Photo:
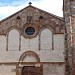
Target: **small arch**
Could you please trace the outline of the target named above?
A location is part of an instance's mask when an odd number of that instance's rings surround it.
[[[15,19],[20,20],[21,19],[20,16],[16,16],[18,17]]]
[[[39,19],[43,19],[43,16],[40,16]]]
[[[28,51],[24,52],[21,56],[20,55],[19,62],[21,61],[22,62],[26,57],[27,56],[32,56],[36,58],[37,62],[40,62],[40,58],[39,58],[38,54],[32,51]]]
[[[6,34],[10,34],[8,33],[13,29],[17,30],[21,35],[20,27],[19,29],[17,26],[12,26],[8,28]]]
[[[52,32],[52,35],[54,33],[53,29],[49,26],[45,25],[46,26],[42,26],[39,31],[39,34],[41,34],[41,31],[47,28],[48,29]]]

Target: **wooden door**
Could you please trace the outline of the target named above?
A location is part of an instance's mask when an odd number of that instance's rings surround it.
[[[22,75],[37,75],[36,67],[34,66],[23,66],[22,71]]]

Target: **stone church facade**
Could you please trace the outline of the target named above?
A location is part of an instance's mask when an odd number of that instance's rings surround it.
[[[62,18],[47,12],[40,9],[29,4],[28,6],[14,14],[0,21],[0,75],[66,75],[65,70],[65,50],[64,33],[64,19]]]

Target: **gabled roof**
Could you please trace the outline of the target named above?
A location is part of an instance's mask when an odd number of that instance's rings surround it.
[[[14,16],[24,10],[30,7],[38,10],[48,14],[51,16],[52,16],[60,20],[64,21],[65,20],[61,17],[55,15],[51,13],[50,13],[38,8],[31,5],[28,5],[28,6],[24,8],[13,14],[0,21],[1,22],[2,22],[12,17],[13,16]]]

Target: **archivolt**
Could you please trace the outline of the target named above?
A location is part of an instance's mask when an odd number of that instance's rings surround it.
[[[20,56],[19,61],[19,62],[23,62],[23,61],[26,57],[27,56],[32,56],[36,58],[37,62],[40,62],[40,58],[39,57],[35,52],[31,51],[27,51],[25,52]]]
[[[49,29],[52,33],[53,35],[54,31],[50,26],[42,26],[39,31],[39,34],[41,34],[41,31],[45,29]]]
[[[7,30],[6,34],[8,34],[11,30],[15,29],[16,30],[21,34],[20,28],[19,28],[16,26],[11,26],[13,27],[9,27]]]

